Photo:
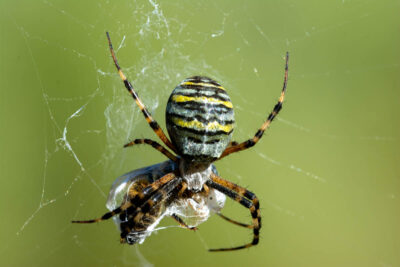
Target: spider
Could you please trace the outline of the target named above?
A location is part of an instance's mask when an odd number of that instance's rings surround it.
[[[253,233],[253,238],[251,242],[241,246],[213,249],[208,251],[232,251],[251,247],[259,243],[259,234],[261,226],[261,219],[259,201],[255,194],[242,187],[220,177],[213,163],[231,154],[253,147],[261,138],[265,131],[281,109],[285,95],[288,77],[288,64],[289,54],[286,52],[285,72],[283,86],[278,102],[262,125],[251,139],[240,143],[231,141],[232,134],[234,129],[234,112],[232,103],[225,89],[218,82],[203,76],[194,76],[186,79],[173,90],[167,104],[166,113],[166,124],[170,139],[166,135],[157,122],[151,115],[122,71],[117,61],[109,33],[107,32],[108,45],[116,68],[125,86],[142,112],[146,120],[155,133],[170,150],[150,139],[136,139],[123,146],[128,147],[138,144],[145,144],[150,145],[167,157],[168,161],[133,171],[116,180],[112,188],[107,206],[111,211],[96,219],[80,221],[73,221],[73,223],[95,223],[114,217],[120,228],[121,243],[135,244],[142,243],[162,218],[167,215],[175,219],[182,227],[192,230],[197,230],[196,226],[207,219],[210,212],[216,213],[222,218],[236,225],[251,229]],[[225,195],[251,211],[252,224],[245,224],[232,220],[220,213],[225,201]],[[178,215],[182,215],[189,218],[189,214],[194,216],[194,221],[188,224]],[[116,196],[123,191],[122,203],[118,206]]]

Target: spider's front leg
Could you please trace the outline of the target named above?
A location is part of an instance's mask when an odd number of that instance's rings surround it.
[[[166,184],[172,180],[176,177],[174,173],[168,173],[162,177],[151,184],[147,186],[141,191],[135,191],[135,193],[129,192],[130,194],[122,204],[117,208],[112,211],[105,213],[102,217],[94,219],[88,220],[75,220],[71,223],[93,223],[98,222],[109,219],[114,216],[126,211],[128,212],[132,212],[132,210],[136,210],[136,205],[140,205],[144,203],[151,195],[161,187]]]
[[[216,214],[221,217],[223,219],[233,224],[243,227],[253,229],[253,225],[243,223],[233,220],[219,212]]]
[[[186,224],[183,219],[178,216],[179,215],[173,214],[170,216],[181,225],[180,226],[186,229],[196,231],[197,229],[197,227],[191,227]],[[187,192],[188,185],[187,185],[186,181],[182,181],[181,186],[177,195],[178,198],[180,198],[184,195],[183,194]]]
[[[241,246],[229,248],[213,249],[208,250],[214,252],[221,251],[229,251],[242,249],[251,247],[258,244],[259,240],[259,233],[261,226],[261,218],[260,213],[259,202],[255,194],[251,192],[246,189],[226,180],[225,180],[214,174],[211,174],[211,179],[206,182],[208,186],[217,190],[239,203],[250,210],[252,218],[252,224],[249,228],[253,228],[253,238],[252,242]],[[242,226],[246,226],[244,223]],[[241,224],[240,222],[236,224]]]

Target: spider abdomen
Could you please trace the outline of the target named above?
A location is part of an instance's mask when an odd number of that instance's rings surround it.
[[[181,156],[203,161],[211,161],[219,157],[225,149],[230,141],[234,127],[234,113],[231,100],[224,88],[217,82],[209,78],[201,76],[195,76],[186,79],[173,90],[167,104],[166,113],[166,125],[172,142],[175,146]]]

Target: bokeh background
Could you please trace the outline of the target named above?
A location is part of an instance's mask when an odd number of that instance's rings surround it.
[[[102,1],[4,1],[0,2],[0,108],[0,172],[0,238],[0,254],[3,266],[219,266],[400,266],[400,125],[400,63],[400,2],[352,0],[320,1],[162,1],[156,0]],[[119,244],[119,235],[112,221],[91,225],[71,225],[71,219],[88,219],[103,215],[108,191],[114,179],[128,171],[165,160],[162,155],[148,147],[121,148],[131,138],[155,137],[121,83],[110,58],[105,36],[105,30],[110,31],[121,66],[157,120],[163,125],[166,102],[171,91],[184,78],[197,74],[208,75],[219,81],[228,89],[236,110],[237,124],[234,139],[240,141],[253,135],[278,99],[283,81],[285,52],[290,51],[288,92],[282,112],[259,144],[251,150],[233,155],[216,164],[222,177],[247,187],[256,193],[261,202],[263,225],[260,245],[247,250],[225,253],[208,253],[208,248],[240,245],[251,240],[251,232],[228,223],[215,216],[200,226],[196,233],[181,229],[170,219],[164,219],[161,225],[168,228],[156,232],[141,245],[133,247]],[[243,222],[250,221],[249,212],[228,199],[223,213]]]

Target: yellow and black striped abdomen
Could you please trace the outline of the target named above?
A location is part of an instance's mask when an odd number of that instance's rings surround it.
[[[210,78],[199,76],[195,76],[186,79],[174,89],[168,101],[166,112],[166,123],[169,135],[173,143],[181,156],[190,158],[201,161],[208,160],[212,161],[220,156],[227,146],[230,141],[234,127],[234,113],[232,103],[225,89],[218,83]]]

